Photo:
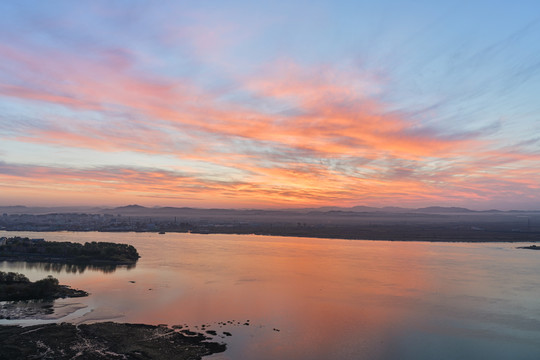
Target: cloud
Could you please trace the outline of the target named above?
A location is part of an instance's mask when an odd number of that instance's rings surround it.
[[[388,111],[386,105],[377,101],[375,89],[384,86],[377,77],[347,69],[336,69],[329,67],[304,68],[292,62],[269,65],[262,74],[249,79],[239,79],[239,87],[265,100],[287,104],[297,110],[293,112],[276,114],[233,102],[224,102],[217,96],[187,79],[167,79],[126,70],[124,65],[118,66],[117,56],[79,57],[73,54],[49,52],[48,60],[36,59],[31,54],[4,46],[3,55],[23,66],[26,73],[34,72],[36,80],[27,79],[24,85],[2,84],[0,90],[3,95],[66,107],[75,112],[93,111],[107,118],[112,112],[123,112],[125,116],[124,126],[129,127],[129,123],[144,123],[149,139],[156,130],[150,128],[150,123],[161,132],[166,129],[217,139],[230,147],[238,138],[297,149],[303,149],[325,155],[351,155],[360,152],[374,156],[386,156],[410,158],[448,154],[455,148],[468,146],[466,137],[448,136],[418,125],[405,114]],[[20,139],[70,143],[74,146],[84,146],[106,149],[125,146],[132,151],[138,144],[129,145],[126,141],[118,142],[118,135],[107,136],[99,127],[94,130],[72,118],[66,129],[36,130],[20,137]],[[128,52],[121,49],[113,49],[108,53],[121,54]],[[144,151],[152,149],[137,141]]]
[[[209,204],[215,201],[243,204],[292,204],[297,205],[354,204],[437,203],[500,200],[513,196],[538,199],[539,176],[533,171],[540,163],[538,154],[523,150],[537,145],[533,138],[511,146],[502,147],[489,136],[500,133],[504,125],[500,121],[463,131],[428,124],[423,119],[437,114],[441,107],[435,106],[420,114],[416,109],[399,109],[382,99],[389,79],[380,73],[345,65],[308,65],[282,59],[258,67],[251,73],[231,77],[235,85],[220,93],[195,77],[169,76],[145,68],[139,54],[122,47],[94,48],[91,54],[78,54],[58,49],[2,44],[0,48],[0,96],[4,99],[15,99],[39,108],[43,105],[56,109],[43,114],[14,117],[10,124],[8,115],[3,115],[0,129],[2,137],[19,142],[90,149],[98,156],[120,151],[198,161],[199,171],[181,172],[164,167],[103,167],[81,168],[0,162],[1,186],[61,191],[115,193],[155,199],[189,199]],[[215,174],[216,165],[222,166],[222,172]]]

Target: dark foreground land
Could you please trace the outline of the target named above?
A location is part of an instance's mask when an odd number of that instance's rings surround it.
[[[173,329],[163,326],[155,326],[139,324],[124,324],[109,322],[77,325],[67,323],[42,325],[28,327],[10,326],[0,326],[0,360],[47,359],[118,359],[166,359],[190,360],[200,359],[204,356],[225,351],[226,345],[213,342],[209,342],[207,337],[201,334],[187,335],[188,331]]]

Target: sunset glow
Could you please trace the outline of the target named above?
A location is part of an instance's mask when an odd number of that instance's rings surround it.
[[[351,1],[215,2],[76,1],[54,2],[13,1],[0,3],[0,205],[123,205],[128,204],[232,208],[269,208],[327,206],[462,206],[474,209],[540,209],[540,21],[540,5],[534,1],[479,1],[443,4],[428,1],[372,2]]]

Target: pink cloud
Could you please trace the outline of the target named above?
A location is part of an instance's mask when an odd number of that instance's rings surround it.
[[[80,147],[102,152],[125,151],[173,155],[206,163],[223,165],[246,175],[244,181],[207,181],[204,174],[182,176],[169,171],[146,171],[127,169],[116,171],[61,169],[36,166],[25,170],[25,175],[4,171],[1,178],[5,186],[49,189],[54,192],[66,190],[83,193],[89,189],[153,198],[184,197],[210,203],[214,201],[248,203],[323,205],[337,203],[346,205],[409,202],[445,203],[463,199],[481,202],[510,195],[538,197],[539,176],[533,171],[540,163],[538,155],[507,149],[496,150],[494,145],[478,137],[447,135],[435,129],[422,127],[411,115],[392,111],[378,96],[386,80],[379,75],[325,67],[304,67],[290,62],[274,64],[250,78],[238,80],[240,89],[265,101],[291,108],[296,111],[273,114],[246,103],[225,102],[217,95],[186,79],[173,79],[137,72],[130,56],[119,50],[103,54],[92,59],[50,51],[47,57],[38,59],[31,54],[3,45],[0,54],[29,73],[17,84],[0,84],[0,95],[70,108],[74,116],[52,119],[50,126],[31,129],[14,137],[17,141],[58,144],[68,147]],[[119,112],[125,115],[125,123],[109,119],[112,130],[78,119],[76,114],[89,111],[106,117]],[[184,134],[191,142],[179,151],[177,144],[179,134]],[[246,148],[238,147],[240,141],[247,142]],[[433,162],[444,163],[442,167],[434,167]],[[118,131],[131,124],[130,131]],[[282,157],[283,150],[290,155],[286,158]]]

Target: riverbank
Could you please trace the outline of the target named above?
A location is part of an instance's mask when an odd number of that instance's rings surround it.
[[[202,234],[253,235],[350,240],[412,241],[443,242],[540,242],[540,230],[504,229],[491,229],[487,227],[450,224],[388,224],[356,225],[342,224],[338,225],[328,224],[282,224],[278,225],[258,224],[234,224],[232,225],[212,225],[196,226],[189,230],[180,230],[172,228],[168,228],[160,233],[183,233]],[[13,227],[3,230],[13,232],[26,232],[47,233],[63,231],[85,232],[122,233],[128,232],[143,233],[158,233],[154,230],[139,230],[135,231],[130,229],[114,230],[93,229],[81,230],[65,228],[50,230],[29,230],[25,228]],[[66,261],[48,257],[38,255],[21,260],[59,262]],[[112,262],[92,260],[88,263],[97,264],[107,264]],[[136,262],[128,261],[115,264],[124,265],[131,265]],[[10,259],[2,257],[0,252],[0,261]]]

